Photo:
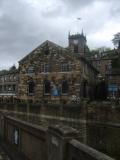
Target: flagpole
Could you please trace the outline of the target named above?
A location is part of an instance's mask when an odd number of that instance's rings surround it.
[[[79,25],[81,20],[82,20],[79,16],[77,19],[77,33],[79,33],[79,29],[80,25]]]

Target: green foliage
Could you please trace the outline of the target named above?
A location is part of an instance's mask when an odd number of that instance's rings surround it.
[[[112,68],[120,68],[120,58],[118,59],[116,59],[112,60]]]
[[[120,32],[119,32],[115,34],[113,39],[112,40],[113,43],[115,47],[118,47],[120,40]]]
[[[104,46],[97,48],[91,51],[91,55],[94,56],[100,57],[105,55],[106,53],[107,55],[110,50],[111,52],[111,48]]]
[[[14,65],[8,69],[10,70],[8,71],[12,71],[16,70],[16,66]]]

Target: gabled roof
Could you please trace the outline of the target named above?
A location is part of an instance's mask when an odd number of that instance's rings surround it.
[[[33,55],[42,53],[42,50],[47,48],[50,49],[52,48],[53,49],[57,51],[65,51],[66,49],[60,46],[55,43],[52,42],[48,40],[47,40],[41,44],[31,52],[18,62],[21,63],[25,60]]]
[[[43,54],[43,52],[47,49],[52,50],[53,55],[55,53],[63,54],[66,55],[66,53],[71,57],[76,57],[74,58],[79,59],[88,65],[89,65],[89,67],[95,71],[97,74],[98,72],[98,71],[85,57],[81,56],[79,55],[81,54],[76,54],[72,52],[70,48],[64,48],[58,45],[57,44],[47,40],[44,42],[36,48],[26,56],[18,62],[20,63],[24,63],[25,60],[30,58],[32,55],[34,58],[34,55]]]

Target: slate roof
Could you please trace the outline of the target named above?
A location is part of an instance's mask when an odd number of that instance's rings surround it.
[[[14,74],[18,73],[18,69],[14,69],[16,70],[1,70],[0,72],[0,76],[5,75]]]

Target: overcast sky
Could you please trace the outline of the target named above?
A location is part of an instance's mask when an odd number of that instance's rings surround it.
[[[45,40],[49,40],[57,43],[63,46],[67,46],[68,42],[67,37],[68,39],[68,32],[71,31],[71,33],[81,32],[83,27],[84,32],[87,36],[87,43],[90,48],[94,48],[104,46],[113,47],[111,40],[114,34],[120,31],[120,0],[0,0],[0,69],[6,68],[14,64],[35,48]],[[80,17],[81,19],[79,22],[76,17]]]

